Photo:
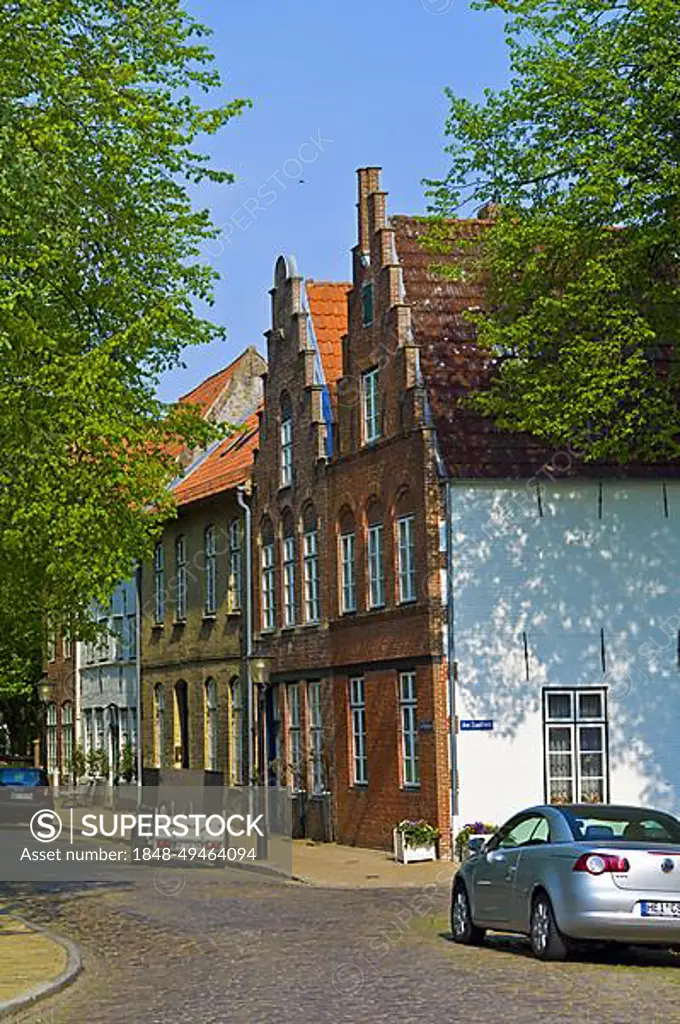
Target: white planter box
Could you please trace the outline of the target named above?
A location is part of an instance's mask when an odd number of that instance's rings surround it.
[[[406,864],[412,862],[437,860],[437,856],[436,843],[415,847],[405,845],[402,833],[395,829],[393,831],[394,855],[396,861]]]

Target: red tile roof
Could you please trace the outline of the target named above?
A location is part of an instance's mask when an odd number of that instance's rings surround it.
[[[305,285],[326,382],[332,395],[335,391],[335,386],[342,373],[342,337],[347,333],[348,327],[347,295],[351,288],[350,283],[328,282],[318,282],[309,279]]]
[[[258,445],[259,431],[259,410],[249,416],[240,429],[218,443],[199,460],[173,488],[174,495],[179,506],[184,506],[233,488],[243,483],[249,478],[253,464],[254,452]]]
[[[183,404],[190,404],[199,406],[203,416],[207,418],[212,407],[230,379],[239,363],[247,356],[248,349],[239,355],[234,361],[225,368],[209,377],[188,393],[179,398],[179,402]]]
[[[498,430],[490,419],[460,404],[459,399],[489,381],[494,368],[491,358],[477,346],[475,328],[463,315],[466,310],[482,307],[484,299],[483,288],[478,280],[446,280],[431,270],[433,263],[464,264],[471,247],[456,245],[456,239],[474,240],[492,222],[475,219],[451,221],[451,252],[443,256],[426,251],[421,242],[428,225],[422,217],[392,216],[389,224],[395,231],[397,254],[402,266],[406,301],[411,305],[414,337],[420,347],[422,371],[442,455],[450,476],[462,478],[531,478],[560,453],[560,466],[564,467],[564,455],[529,434]],[[562,467],[559,475],[659,477],[662,473],[678,477],[680,468],[677,464],[629,465],[582,464],[572,459],[567,475]]]

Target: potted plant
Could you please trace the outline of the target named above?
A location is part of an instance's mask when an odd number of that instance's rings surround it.
[[[119,769],[120,775],[126,784],[131,783],[136,773],[135,752],[131,744],[128,743],[124,746],[122,751]]]
[[[417,821],[411,820],[403,820],[393,829],[394,854],[397,861],[406,864],[412,862],[432,860],[437,860],[437,845],[439,837],[439,829],[422,819]]]
[[[494,834],[497,830],[497,826],[492,824],[479,821],[466,824],[458,833],[455,839],[455,850],[457,859],[462,862],[472,852],[473,848],[479,847],[480,848],[488,836]]]

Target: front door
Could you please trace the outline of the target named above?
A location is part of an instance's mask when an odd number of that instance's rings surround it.
[[[476,922],[501,929],[505,927],[510,928],[517,917],[517,892],[515,882],[522,848],[529,845],[536,829],[544,819],[536,813],[529,813],[511,819],[488,844],[484,855],[475,869],[474,884],[474,916]]]

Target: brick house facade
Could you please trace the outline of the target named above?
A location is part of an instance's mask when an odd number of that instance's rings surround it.
[[[254,515],[255,621],[261,647],[272,657],[268,757],[285,762],[278,781],[291,785],[304,814],[298,816],[298,834],[318,835],[319,770],[315,782],[313,729],[320,724],[308,704],[320,691],[325,749],[323,789],[332,791],[333,834],[340,842],[389,847],[393,827],[403,818],[424,817],[440,827],[445,849],[449,827],[448,738],[440,568],[440,501],[434,441],[394,245],[376,168],[359,171],[359,240],[353,251],[353,284],[304,283],[293,261],[280,258],[276,267],[261,436],[254,474]],[[310,549],[315,548],[318,606],[310,616]]]
[[[76,731],[76,645],[64,630],[48,629],[44,674],[47,685],[43,708],[43,726],[41,732],[40,762],[47,770],[54,784],[69,782]]]

